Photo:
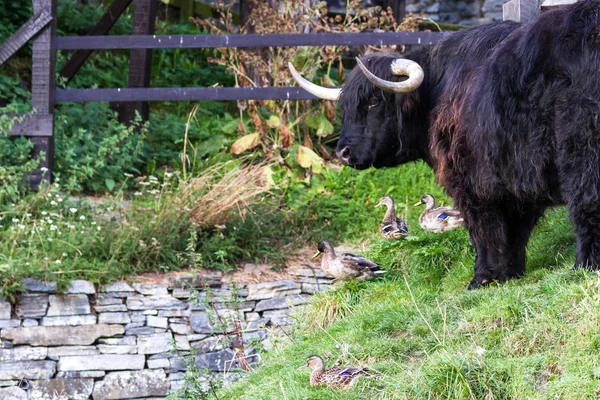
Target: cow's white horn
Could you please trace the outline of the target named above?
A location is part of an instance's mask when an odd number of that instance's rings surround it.
[[[310,93],[322,99],[327,100],[335,101],[339,100],[341,89],[339,88],[328,88],[317,85],[309,81],[304,78],[298,73],[290,61],[288,63],[289,68],[294,78],[300,86]]]
[[[376,86],[382,89],[390,92],[403,94],[412,92],[418,88],[424,79],[424,72],[419,64],[411,60],[399,58],[395,60],[391,63],[391,69],[393,74],[403,76],[408,76],[407,80],[400,82],[387,81],[376,76],[368,70],[361,60],[357,56],[356,60],[359,67],[366,77],[370,81]]]

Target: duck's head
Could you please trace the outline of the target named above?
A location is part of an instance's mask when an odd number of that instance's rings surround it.
[[[318,243],[318,250],[313,257],[314,258],[315,258],[322,254],[332,253],[334,252],[333,247],[328,241],[322,241]]]
[[[299,368],[310,367],[314,370],[325,369],[325,365],[324,361],[321,356],[316,355],[312,355],[307,358],[307,359],[306,363]]]
[[[394,207],[394,201],[391,196],[387,195],[383,197],[379,200],[379,201],[375,206],[375,207],[379,207],[383,205],[387,206],[389,208]]]
[[[420,201],[415,204],[414,205],[414,206],[418,206],[422,204],[425,204],[427,209],[431,208],[435,206],[435,200],[433,196],[429,194],[426,194],[421,197]]]

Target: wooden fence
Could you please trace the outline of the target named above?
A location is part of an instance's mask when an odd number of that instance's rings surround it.
[[[144,118],[148,116],[148,101],[207,100],[220,100],[315,99],[312,95],[298,87],[210,88],[189,87],[185,88],[149,88],[152,49],[173,48],[225,48],[303,46],[329,46],[402,45],[427,45],[440,40],[450,33],[422,32],[416,33],[392,32],[288,34],[204,35],[175,35],[161,36],[153,35],[157,0],[116,0],[111,5],[103,17],[87,36],[75,37],[60,37],[56,35],[56,20],[57,0],[33,0],[34,16],[0,47],[0,65],[29,40],[33,38],[32,65],[32,111],[23,122],[16,123],[9,134],[27,136],[34,144],[34,158],[43,152],[47,155],[40,163],[40,168],[28,177],[28,183],[34,188],[38,186],[42,178],[49,179],[53,167],[54,151],[54,125],[53,110],[56,102],[79,102],[108,101],[122,105],[120,112],[130,121],[137,110]],[[73,55],[59,73],[69,81],[94,50],[109,50],[130,48],[129,88],[105,89],[55,89],[56,50],[74,50]],[[131,36],[104,36],[133,1],[134,5],[133,31]],[[49,170],[44,175],[43,168]],[[526,0],[510,0],[516,2]]]

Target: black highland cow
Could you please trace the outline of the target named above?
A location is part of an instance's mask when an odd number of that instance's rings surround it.
[[[546,12],[528,24],[508,22],[476,27],[455,33],[446,40],[410,53],[403,58],[396,54],[371,54],[363,57],[341,90],[322,88],[305,81],[292,69],[295,77],[304,88],[322,98],[340,101],[343,125],[336,152],[341,162],[355,168],[390,167],[421,158],[433,168],[438,179],[463,213],[472,243],[476,247],[475,274],[468,288],[476,288],[494,280],[503,281],[523,274],[525,270],[525,248],[533,228],[548,206],[566,203],[576,229],[577,243],[577,265],[598,270],[600,265],[600,0],[584,0],[572,5]]]

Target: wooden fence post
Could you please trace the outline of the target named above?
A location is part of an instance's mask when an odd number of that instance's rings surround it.
[[[150,82],[152,66],[152,49],[130,49],[129,74],[128,88],[145,88],[149,86]],[[157,0],[134,0],[134,9],[133,28],[132,35],[150,35],[154,33],[157,4]],[[129,123],[135,119],[136,109],[144,121],[149,119],[149,106],[148,102],[132,102],[119,106],[119,120],[125,123]]]
[[[34,39],[32,45],[32,110],[39,117],[48,118],[50,124],[39,124],[39,132],[33,132],[29,138],[33,144],[33,154],[35,158],[40,157],[40,153],[45,153],[45,157],[40,159],[39,167],[28,175],[27,182],[32,189],[37,189],[43,179],[50,183],[54,162],[54,138],[53,134],[54,120],[53,122],[55,99],[55,77],[56,59],[55,44],[56,28],[57,0],[33,0],[34,13],[47,12],[53,19]]]

